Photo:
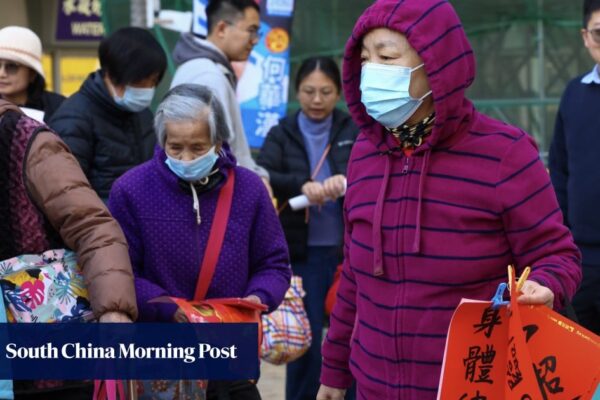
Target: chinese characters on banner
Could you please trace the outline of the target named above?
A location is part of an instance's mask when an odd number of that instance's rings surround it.
[[[250,147],[260,148],[271,127],[277,124],[279,119],[286,115],[289,81],[289,62],[290,32],[294,8],[294,0],[260,0],[261,14],[260,41],[253,50],[247,62],[235,64],[236,71],[243,70],[237,88],[238,100],[241,106],[243,122]],[[195,0],[194,5],[194,16],[193,29],[196,34],[206,35],[207,30],[206,17],[204,10],[209,0]]]
[[[505,306],[495,309],[491,303],[464,299],[458,307],[452,319],[447,340],[438,400],[538,400],[564,399],[590,400],[598,385],[600,376],[600,338],[545,306],[531,306],[517,305],[516,294],[512,293],[510,309]]]
[[[56,36],[56,40],[94,41],[101,40],[104,34],[104,28],[101,19],[101,0],[58,0],[58,6]]]

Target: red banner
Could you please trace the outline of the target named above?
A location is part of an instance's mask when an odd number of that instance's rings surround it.
[[[510,306],[492,307],[492,303],[464,299],[455,312],[449,328],[438,400],[547,400],[552,399],[591,400],[600,378],[600,337],[544,306],[517,305],[516,284],[513,278]]]

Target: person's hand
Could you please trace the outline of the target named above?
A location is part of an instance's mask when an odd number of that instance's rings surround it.
[[[111,311],[105,313],[100,316],[99,321],[99,322],[104,323],[131,323],[132,321],[128,314],[116,311]]]
[[[311,204],[317,204],[321,205],[325,202],[326,198],[322,183],[309,181],[304,184],[301,189],[302,193],[308,198]]]
[[[258,296],[254,295],[250,295],[242,299],[244,300],[252,303],[259,304],[259,305],[262,304],[261,300]]]
[[[334,200],[340,197],[344,194],[346,184],[345,183],[346,179],[344,175],[339,174],[331,177],[327,179],[323,182],[323,187],[325,195],[328,199]]]
[[[178,308],[174,315],[174,318],[175,322],[182,323],[188,323],[189,321],[189,320],[185,314],[185,312],[180,308]]]
[[[549,308],[553,308],[554,294],[549,288],[545,287],[534,281],[526,280],[523,285],[521,289],[521,295],[517,298],[518,304],[539,305],[545,305],[549,307]]]
[[[268,192],[270,198],[273,198],[274,196],[273,192],[269,179],[265,177],[261,177],[261,179],[264,185]]]
[[[325,385],[321,385],[318,392],[316,400],[343,400],[345,395],[346,391],[345,389],[341,389],[329,387]]]

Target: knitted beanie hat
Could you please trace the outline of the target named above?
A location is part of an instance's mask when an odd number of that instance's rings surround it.
[[[29,67],[41,75],[45,79],[44,73],[41,62],[42,54],[42,47],[40,39],[34,32],[27,28],[16,26],[8,26],[0,30],[0,59],[13,61]]]

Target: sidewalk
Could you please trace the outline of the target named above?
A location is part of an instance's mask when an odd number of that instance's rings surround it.
[[[284,400],[285,396],[285,375],[286,369],[285,365],[281,366],[276,366],[263,361],[261,363],[261,376],[257,386],[263,400]]]

